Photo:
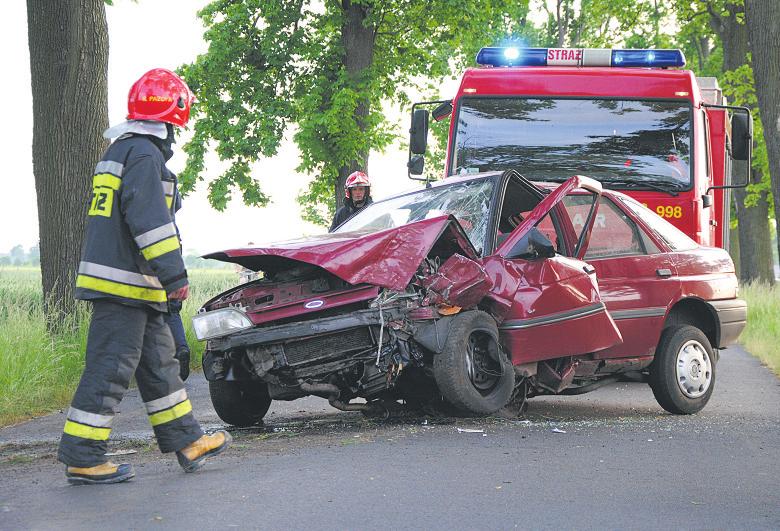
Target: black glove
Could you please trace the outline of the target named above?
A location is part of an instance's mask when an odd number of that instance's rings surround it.
[[[182,308],[183,304],[181,300],[169,300],[168,303],[168,312],[171,314],[176,314],[180,313]]]
[[[174,357],[179,362],[180,368],[180,377],[182,381],[186,381],[190,373],[190,350],[185,346],[178,348]]]

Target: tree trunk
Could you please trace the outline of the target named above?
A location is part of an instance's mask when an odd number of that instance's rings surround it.
[[[772,191],[774,198],[775,225],[780,236],[780,93],[778,89],[780,85],[780,2],[763,0],[746,0],[746,22],[752,55],[752,61],[757,97],[767,150]],[[780,257],[780,237],[778,237],[777,249]]]
[[[747,283],[758,281],[772,284],[774,280],[774,273],[772,267],[772,244],[769,232],[769,208],[766,192],[762,192],[757,204],[750,207],[745,207],[745,200],[747,193],[745,189],[735,189],[734,193],[738,223],[740,258],[739,277],[742,282]],[[761,181],[761,172],[754,170],[751,176],[751,182],[756,183]],[[765,232],[767,237],[762,237]]]
[[[93,170],[107,144],[101,134],[108,124],[107,90],[108,34],[104,0],[64,0],[60,2],[45,0],[27,0],[28,27],[33,103],[33,165],[38,205],[42,280],[46,312],[51,328],[62,322],[75,308],[73,294]]]
[[[774,273],[772,269],[771,237],[767,220],[769,210],[766,193],[761,193],[755,206],[745,206],[746,193],[744,189],[736,189],[734,195],[736,207],[740,242],[740,280],[744,282],[759,280],[772,283],[774,279]],[[711,27],[720,37],[723,50],[723,71],[733,71],[747,62],[748,43],[747,26],[738,19],[743,9],[738,5],[726,3],[727,13],[724,15],[717,11],[710,1],[708,7]],[[751,183],[760,183],[761,173],[754,171],[751,176]],[[739,175],[737,169],[739,163],[735,161],[735,175]]]
[[[741,278],[740,242],[738,228],[729,228],[729,247],[728,251],[735,265],[735,271],[738,278]]]
[[[354,4],[349,0],[342,0],[342,9],[344,14],[341,32],[341,39],[344,52],[344,65],[351,82],[357,85],[367,82],[366,75],[373,62],[376,28],[366,26],[365,21],[368,15],[370,6],[362,4]],[[356,170],[366,171],[369,154],[367,150],[358,154],[355,160],[340,167],[338,179],[335,185],[336,209],[344,204],[344,185],[348,176]],[[367,97],[358,103],[354,115],[359,129],[364,132],[367,126],[366,121],[370,111],[370,103]]]
[[[567,6],[563,6],[563,15],[561,11],[562,5],[564,0],[558,0],[556,8],[557,36],[556,44],[558,48],[562,48],[564,45],[567,27],[564,18],[566,11]]]

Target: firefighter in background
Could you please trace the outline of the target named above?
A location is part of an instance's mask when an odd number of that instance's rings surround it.
[[[372,203],[372,199],[370,195],[370,182],[366,173],[360,171],[356,171],[349,175],[345,183],[345,198],[344,205],[336,211],[329,232],[331,232],[366,206]]]
[[[117,483],[131,479],[135,474],[130,464],[112,464],[105,455],[115,411],[134,374],[161,452],[176,452],[179,464],[189,473],[199,468],[207,457],[224,451],[231,439],[225,431],[204,435],[192,412],[192,407],[179,375],[179,365],[174,358],[174,343],[163,317],[168,302],[187,299],[189,286],[173,216],[176,180],[165,164],[172,154],[175,126],[184,126],[188,120],[193,97],[185,82],[169,70],[155,69],[146,73],[131,87],[128,102],[128,121],[107,130],[104,136],[116,139],[98,163],[92,179],[93,192],[76,284],[76,298],[91,301],[93,309],[87,344],[85,368],[69,409],[57,456],[66,466],[66,477],[71,484]]]

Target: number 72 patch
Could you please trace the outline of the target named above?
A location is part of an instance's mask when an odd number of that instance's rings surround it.
[[[88,214],[90,216],[99,216],[110,217],[112,213],[113,200],[115,191],[118,190],[121,184],[121,179],[111,174],[104,173],[102,174],[97,174],[93,176],[93,193],[90,208]]]

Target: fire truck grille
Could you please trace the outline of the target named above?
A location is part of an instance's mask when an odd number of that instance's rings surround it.
[[[319,360],[337,357],[361,350],[371,348],[373,344],[370,332],[368,327],[362,327],[327,335],[323,335],[287,343],[284,347],[287,363],[292,366],[300,365]]]

